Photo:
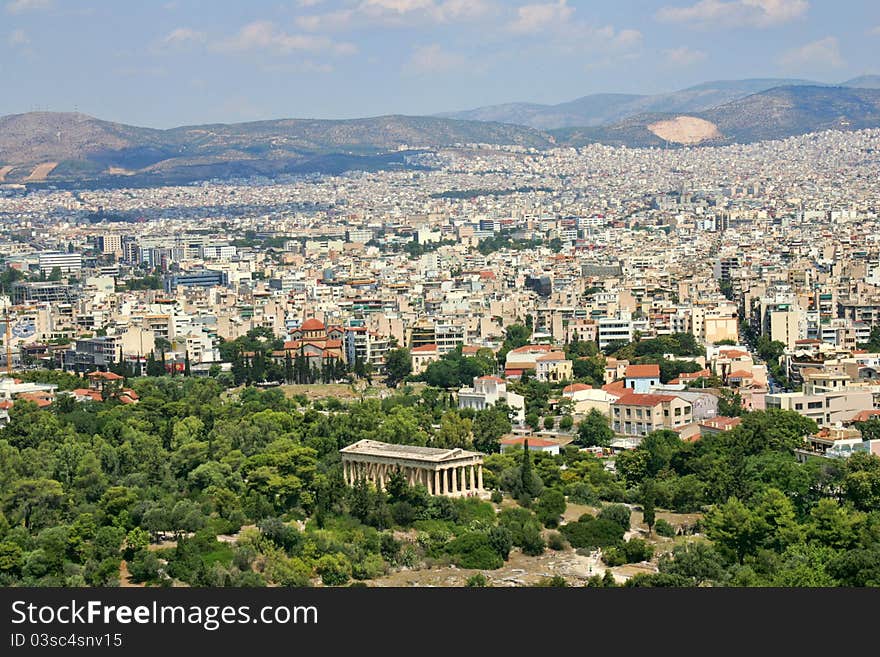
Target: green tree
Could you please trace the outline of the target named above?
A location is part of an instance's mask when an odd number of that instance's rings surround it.
[[[652,533],[656,518],[655,503],[656,495],[655,484],[653,480],[644,480],[642,488],[642,497],[643,521],[648,528],[649,535]]]
[[[609,446],[614,436],[614,433],[609,424],[609,420],[606,416],[596,409],[591,409],[584,419],[578,426],[577,443],[585,447],[598,446],[605,447]]]
[[[499,439],[512,430],[512,424],[506,412],[498,406],[492,406],[477,412],[473,421],[473,445],[476,450],[488,454],[495,453],[500,450]]]
[[[707,536],[721,547],[726,550],[742,564],[746,556],[755,553],[762,542],[767,530],[762,521],[739,500],[732,497],[723,505],[711,507],[705,517],[705,523]]]
[[[522,461],[520,468],[520,491],[518,497],[527,499],[529,503],[537,496],[541,494],[542,483],[539,477],[532,472],[531,454],[529,449],[528,440],[524,440],[523,444]]]
[[[550,488],[546,488],[540,495],[535,506],[535,511],[538,518],[545,527],[554,528],[559,525],[559,519],[565,511],[567,505],[564,494],[559,490]]]
[[[447,411],[441,418],[439,427],[436,431],[431,444],[436,447],[451,448],[469,448],[472,443],[471,437],[472,425],[471,420],[462,417],[458,412],[452,411]]]
[[[853,454],[847,459],[844,471],[843,488],[847,499],[858,509],[864,511],[872,511],[880,508],[880,457],[866,452],[858,452]]]
[[[660,557],[658,568],[661,573],[680,576],[689,578],[694,586],[699,586],[706,583],[722,583],[726,578],[726,571],[724,567],[724,560],[711,544],[701,541],[676,545],[671,552]]]
[[[395,387],[412,373],[412,359],[409,350],[404,348],[398,348],[387,351],[385,362],[386,382],[389,387]]]

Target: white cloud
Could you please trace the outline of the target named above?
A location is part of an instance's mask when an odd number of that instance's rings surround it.
[[[34,10],[39,10],[48,9],[51,5],[51,0],[13,0],[6,4],[5,8],[8,13],[15,14],[21,13]]]
[[[316,52],[325,52],[338,55],[344,55],[353,54],[357,50],[354,44],[336,42],[326,37],[306,34],[289,34],[281,30],[273,23],[269,21],[257,21],[244,26],[235,36],[215,44],[214,49],[226,52],[241,52],[257,50],[266,50],[280,54],[286,54],[297,51]]]
[[[181,27],[175,29],[163,38],[162,42],[167,45],[183,45],[191,43],[204,43],[207,39],[206,34],[188,27]]]
[[[311,7],[316,6],[324,0],[297,0],[296,4],[302,8],[307,8]]]
[[[810,8],[809,0],[700,0],[697,4],[681,7],[662,7],[657,14],[657,19],[663,22],[686,23],[705,28],[718,27],[750,27],[765,28],[790,22],[804,16]]]
[[[873,36],[880,36],[880,25],[879,25],[869,30],[869,34]]]
[[[780,63],[785,69],[801,71],[811,71],[819,69],[842,68],[846,63],[840,51],[839,40],[835,37],[827,37],[788,51],[781,56]]]
[[[461,54],[443,50],[438,43],[416,48],[406,65],[405,69],[416,74],[445,73],[464,68],[468,62],[467,58]]]
[[[6,43],[11,47],[20,47],[30,44],[30,40],[26,33],[21,29],[17,29],[10,33]]]
[[[524,37],[549,37],[547,47],[563,53],[581,52],[599,50],[623,51],[635,49],[641,44],[643,36],[640,31],[633,29],[616,30],[612,25],[597,27],[575,19],[575,8],[568,5],[567,0],[559,0],[553,3],[525,5],[518,8],[516,12],[516,18],[505,26],[506,31]]]
[[[511,32],[523,34],[542,32],[548,29],[557,29],[568,22],[574,14],[575,9],[567,5],[567,0],[559,0],[555,3],[526,5],[518,8],[516,20],[509,24],[508,28]]]
[[[706,52],[698,50],[693,50],[686,46],[683,46],[678,48],[663,50],[662,54],[666,64],[673,67],[688,67],[706,60],[709,56]]]
[[[457,23],[478,19],[488,13],[491,9],[489,0],[362,0],[353,7],[325,13],[299,16],[296,21],[299,28],[311,31],[332,31],[353,29],[377,25],[393,27],[404,27],[416,24]]]

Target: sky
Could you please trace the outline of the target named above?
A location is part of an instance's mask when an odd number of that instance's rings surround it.
[[[792,77],[839,83],[862,74],[880,73],[880,2],[874,0],[525,0],[515,1],[479,0],[0,0],[0,115],[38,110],[83,112],[107,120],[154,127],[281,118],[347,118],[393,114],[429,114],[510,102],[560,103],[593,93],[660,93],[712,80],[764,77]]]

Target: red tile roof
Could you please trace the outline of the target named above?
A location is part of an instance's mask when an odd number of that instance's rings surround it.
[[[521,445],[526,441],[528,441],[530,447],[546,447],[557,446],[560,444],[549,440],[534,437],[530,437],[516,436],[518,437],[502,438],[499,442],[504,445]]]
[[[309,318],[304,322],[300,328],[300,330],[305,331],[312,331],[325,330],[325,325],[321,321],[314,318]]]
[[[658,364],[643,364],[641,365],[630,365],[626,367],[625,374],[626,378],[659,378],[660,374],[660,369]]]
[[[739,417],[716,416],[716,417],[708,419],[700,423],[700,426],[726,431],[730,430],[739,425],[743,420]]]
[[[872,418],[876,417],[880,417],[880,410],[863,410],[858,413],[852,418],[851,422],[863,422],[867,421]]]
[[[728,379],[736,379],[753,378],[753,373],[748,371],[742,370],[738,370],[733,372],[728,375]]]
[[[88,374],[88,378],[93,379],[102,379],[107,381],[111,381],[122,380],[124,377],[121,376],[112,372],[104,372],[96,371]]]
[[[672,401],[678,397],[671,395],[661,395],[649,394],[631,393],[623,396],[612,403],[617,405],[654,407],[662,403]]]
[[[586,390],[590,390],[593,388],[587,384],[579,383],[575,383],[567,386],[563,388],[563,394],[565,393],[581,391]]]
[[[564,352],[556,352],[551,352],[543,355],[536,358],[536,362],[548,362],[561,361],[568,360]]]
[[[414,353],[435,352],[438,348],[436,344],[427,344],[429,345],[424,345],[417,347],[412,348],[409,352]]]
[[[520,354],[523,353],[529,353],[548,352],[553,351],[553,347],[550,345],[545,345],[526,345],[522,347],[516,348],[511,350],[510,353]]]

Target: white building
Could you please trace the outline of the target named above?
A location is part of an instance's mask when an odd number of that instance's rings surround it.
[[[524,397],[515,393],[507,391],[506,382],[502,378],[491,376],[474,377],[473,387],[459,389],[458,396],[460,409],[470,408],[479,411],[494,405],[499,401],[505,402],[515,413],[513,419],[514,424],[523,425],[525,422],[525,408]]]

